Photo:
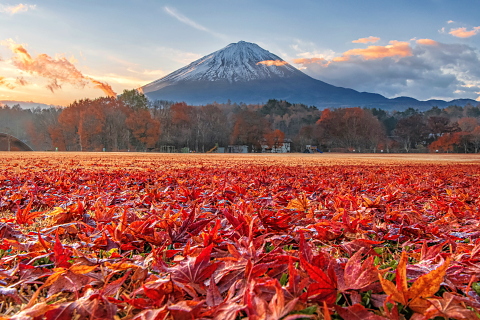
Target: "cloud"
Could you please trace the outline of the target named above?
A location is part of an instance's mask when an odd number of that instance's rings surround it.
[[[367,60],[376,59],[382,59],[388,57],[402,57],[411,56],[412,54],[409,42],[403,42],[392,40],[394,41],[390,41],[390,45],[384,46],[370,46],[365,49],[352,49],[347,51],[343,53],[343,57],[360,56]]]
[[[51,80],[47,87],[52,93],[62,88],[62,83],[68,83],[79,87],[83,87],[89,84],[93,85],[93,87],[100,89],[108,96],[116,96],[116,94],[108,84],[96,80],[90,77],[83,75],[70,61],[63,57],[57,58],[53,58],[45,54],[40,54],[35,57],[31,56],[24,46],[16,43],[11,39],[2,41],[1,44],[10,48],[14,55],[12,59],[12,64],[18,69],[33,75],[35,75]]]
[[[16,87],[13,84],[4,77],[0,76],[0,86],[2,86],[6,87],[10,89],[14,89]]]
[[[12,15],[17,14],[15,13],[25,12],[31,9],[33,9],[32,10],[36,8],[36,5],[23,4],[21,3],[19,4],[14,6],[10,6],[0,5],[0,12],[6,13]]]
[[[455,22],[456,21],[450,20],[446,22],[449,24],[451,24]]]
[[[16,84],[17,84],[21,86],[24,86],[28,84],[28,81],[23,78],[25,77],[17,77],[16,82],[15,80]]]
[[[475,27],[471,30],[467,31],[467,30],[465,27],[453,29],[448,33],[456,37],[462,38],[466,38],[471,37],[475,35],[480,32],[480,26],[476,26],[478,27]]]
[[[324,58],[317,58],[313,57],[315,58],[302,58],[294,59],[292,63],[306,65],[313,64],[324,65],[328,65],[329,63],[329,61]]]
[[[378,37],[370,36],[367,38],[362,38],[352,41],[352,43],[375,43],[379,41],[381,39]]]
[[[415,41],[417,42],[415,43],[422,45],[432,45],[434,46],[440,44],[436,41],[431,39],[419,39]]]
[[[301,66],[304,72],[315,78],[337,86],[350,88],[361,91],[378,93],[388,97],[408,96],[423,100],[435,98],[449,100],[460,98],[467,98],[476,99],[480,90],[480,56],[477,49],[463,44],[446,44],[427,39],[419,39],[411,43],[403,42],[390,42],[391,48],[386,50],[378,47],[369,47],[368,51],[349,51],[335,58],[328,59],[313,57],[302,57],[291,61]]]
[[[225,36],[225,35],[212,31],[198,23],[192,20],[180,13],[175,9],[167,6],[165,6],[164,9],[166,13],[175,18],[179,21],[192,27],[198,30],[203,31],[209,33],[214,36],[223,39],[227,38]]]
[[[271,66],[282,66],[288,64],[286,61],[280,60],[264,60],[266,61],[261,61],[255,64],[257,65],[264,64],[262,65]]]

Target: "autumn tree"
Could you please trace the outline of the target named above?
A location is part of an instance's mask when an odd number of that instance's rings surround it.
[[[306,146],[307,145],[315,145],[316,143],[316,136],[320,136],[316,132],[317,129],[318,131],[318,126],[312,125],[306,125],[302,127],[301,127],[298,133],[294,138],[293,140],[296,150],[297,151],[302,152]]]
[[[53,150],[53,141],[51,133],[50,128],[54,128],[58,126],[58,120],[59,114],[64,110],[61,108],[56,108],[52,107],[50,108],[37,108],[31,111],[33,116],[27,125],[27,132],[29,136],[32,147],[36,150]]]
[[[266,143],[268,147],[269,148],[276,151],[283,146],[285,138],[285,133],[278,129],[275,130],[265,134],[264,136]]]
[[[218,106],[211,104],[197,108],[197,128],[198,138],[194,139],[197,141],[196,151],[201,151],[203,152],[210,149],[216,145],[227,145],[229,133],[228,126],[228,119],[225,113]]]
[[[332,147],[337,147],[361,150],[366,148],[375,150],[380,142],[385,139],[385,134],[383,126],[376,117],[368,110],[356,107],[354,108],[345,108],[332,110],[328,109],[324,110],[320,118],[317,122],[319,128],[318,132],[320,142],[325,145]]]
[[[475,153],[478,153],[480,149],[480,124],[478,127],[477,125],[471,133],[471,137],[470,140],[472,143],[474,150]]]
[[[474,131],[475,127],[479,125],[479,121],[477,118],[471,117],[463,117],[458,120],[458,125],[461,131],[465,132],[469,132],[469,133]]]
[[[452,122],[448,117],[442,116],[432,116],[427,119],[427,127],[429,134],[433,137],[437,138],[441,136],[446,133],[458,132],[460,129],[457,122]]]
[[[124,90],[122,94],[118,96],[118,99],[124,103],[127,107],[134,110],[143,109],[148,109],[150,105],[148,98],[142,93],[135,89],[131,89],[133,90]]]
[[[250,151],[261,151],[261,141],[265,134],[269,133],[271,130],[268,121],[257,112],[249,109],[242,109],[241,111],[234,115],[234,123],[230,141],[231,144],[243,145],[247,145]]]
[[[454,133],[448,133],[444,134],[441,136],[436,140],[429,145],[429,149],[432,151],[436,152],[437,150],[443,152],[452,152],[456,146],[460,144],[461,140],[461,135],[458,131]]]
[[[156,119],[154,119],[148,109],[130,109],[127,117],[125,121],[126,127],[130,130],[131,134],[131,139],[132,145],[136,150],[141,151],[146,151],[154,148],[160,134],[160,122]]]
[[[149,149],[154,149],[157,141],[158,141],[161,130],[160,129],[160,121],[154,118],[150,108],[150,103],[147,97],[142,93],[135,89],[131,90],[124,90],[122,94],[118,98],[127,108],[127,116],[124,123],[130,132],[130,143],[133,148],[140,151],[145,151]]]
[[[428,130],[426,126],[426,122],[424,116],[420,114],[415,114],[406,118],[400,119],[397,124],[393,133],[395,137],[402,145],[404,150],[407,152],[413,147],[422,142],[426,140],[428,136]]]
[[[128,109],[123,102],[118,99],[110,97],[105,97],[96,99],[96,107],[101,108],[104,121],[102,132],[102,144],[106,151],[114,151],[127,150],[129,147],[130,137],[130,133],[128,129],[125,125],[128,113]]]

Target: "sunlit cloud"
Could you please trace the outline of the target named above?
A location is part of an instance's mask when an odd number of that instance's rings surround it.
[[[366,49],[353,49],[335,57],[327,59],[318,57],[300,57],[291,61],[296,64],[306,73],[315,78],[337,86],[351,88],[356,90],[379,93],[387,97],[410,96],[421,100],[436,99],[450,100],[460,98],[477,99],[480,88],[480,56],[477,49],[463,44],[447,44],[428,39],[413,39],[409,42],[391,41],[388,47],[370,46]]]
[[[261,65],[259,64],[270,66],[282,66],[288,64],[286,61],[278,60],[264,60],[266,61],[261,61],[257,63],[255,64],[257,65]]]
[[[371,60],[382,59],[390,57],[405,57],[413,55],[409,42],[394,41],[390,41],[390,44],[386,46],[369,46],[363,49],[352,49],[345,52],[340,56],[334,57],[330,59],[326,59],[322,57],[317,57],[299,58],[292,60],[296,64],[317,64],[323,66],[328,66],[332,62],[342,62],[349,61],[351,57],[358,56],[365,60]]]
[[[416,43],[422,45],[438,45],[438,42],[434,40],[430,39],[420,39],[416,40]]]
[[[370,36],[366,38],[362,38],[352,41],[352,43],[375,43],[379,41],[381,39],[378,37]]]
[[[17,85],[24,86],[28,84],[28,83],[27,79],[26,81],[24,77],[17,77],[16,81],[15,82]]]
[[[449,24],[451,24],[455,22],[456,21],[450,20],[446,22]]]
[[[386,46],[370,46],[365,49],[352,49],[347,51],[343,53],[343,57],[360,56],[367,60],[374,59],[382,59],[388,57],[404,57],[412,55],[410,44],[407,42],[396,41],[390,41],[390,44]]]
[[[175,18],[179,21],[192,27],[198,30],[203,31],[209,33],[214,36],[225,40],[226,36],[216,32],[212,31],[211,30],[196,22],[191,19],[180,13],[175,9],[171,7],[165,6],[164,9],[166,13]]]
[[[25,12],[29,10],[32,10],[36,8],[36,5],[22,4],[21,2],[20,4],[12,6],[0,5],[0,12],[6,13],[12,15],[16,14],[17,13]]]
[[[298,58],[293,60],[293,63],[298,64],[306,65],[313,64],[324,65],[328,65],[328,63],[330,62],[323,58],[317,58],[313,57],[315,58]]]
[[[450,29],[452,30],[448,33],[456,37],[462,38],[466,38],[471,37],[479,33],[480,31],[480,26],[476,26],[478,27],[475,27],[471,30],[467,30],[467,28],[463,27],[454,29]]]
[[[0,86],[3,86],[7,88],[12,90],[12,89],[16,88],[15,87],[12,82],[7,79],[4,77],[0,76]]]
[[[40,54],[35,57],[31,56],[24,46],[16,43],[11,39],[0,42],[3,45],[9,47],[14,54],[12,59],[12,63],[17,69],[27,73],[48,79],[51,82],[46,86],[52,93],[62,88],[62,83],[68,83],[82,88],[89,84],[96,88],[101,89],[107,96],[116,96],[116,94],[108,84],[84,75],[65,57],[53,58],[45,54]]]

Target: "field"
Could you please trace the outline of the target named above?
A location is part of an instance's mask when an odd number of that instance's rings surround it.
[[[480,319],[480,156],[452,154],[403,155],[381,154],[312,154],[264,155],[97,153],[13,153],[0,153],[0,319],[269,319]]]

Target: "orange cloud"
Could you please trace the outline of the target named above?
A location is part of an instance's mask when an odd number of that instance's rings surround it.
[[[261,61],[255,64],[257,65],[261,64],[269,66],[282,66],[287,64],[287,62],[286,61],[278,60],[264,60],[266,61]]]
[[[116,94],[111,87],[111,86],[104,82],[100,82],[102,81],[95,80],[89,77],[86,77],[86,79],[90,80],[94,85],[94,87],[99,89],[103,91],[107,96],[111,97],[115,97],[116,95]]]
[[[412,50],[408,42],[390,41],[390,45],[384,46],[370,46],[365,49],[355,49],[349,50],[343,53],[343,57],[360,56],[367,60],[378,59],[382,59],[388,57],[401,57],[412,56]]]
[[[17,77],[16,82],[19,85],[24,86],[28,84],[28,82],[22,77]]]
[[[349,57],[347,56],[343,56],[339,57],[336,57],[332,59],[332,61],[337,62],[341,62],[348,61],[349,59]]]
[[[308,65],[309,64],[313,64],[328,65],[329,62],[326,59],[322,58],[299,58],[293,60],[293,63],[298,64]]]
[[[323,58],[304,58],[294,59],[292,63],[305,65],[316,64],[327,68],[332,62],[345,62],[350,60],[352,56],[359,56],[366,60],[382,59],[388,57],[405,57],[413,55],[409,42],[390,41],[390,44],[386,46],[369,46],[365,49],[352,49],[345,52],[340,57],[335,57],[329,61]],[[434,40],[424,39],[420,39],[420,43],[433,45]]]
[[[381,39],[378,37],[369,36],[368,38],[362,38],[352,41],[352,43],[374,43],[379,41]]]
[[[24,12],[29,10],[30,9],[35,9],[36,7],[36,5],[19,4],[15,6],[4,6],[0,7],[0,12],[4,12],[9,14],[12,15],[20,12]]]
[[[466,31],[468,30],[464,27],[455,29],[450,29],[452,30],[448,33],[456,37],[462,38],[466,38],[471,37],[475,35],[480,32],[480,26],[476,27],[475,26],[472,30]]]
[[[14,89],[15,87],[8,81],[7,81],[5,77],[0,76],[0,86],[4,86],[10,89]]]
[[[420,39],[416,40],[417,45],[418,44],[425,45],[430,45],[434,46],[438,45],[438,42],[434,40],[428,39]]]
[[[2,44],[8,46],[15,55],[13,58],[13,65],[23,71],[49,79],[51,83],[46,87],[53,92],[56,90],[61,89],[62,83],[69,83],[76,86],[83,87],[88,84],[93,84],[94,87],[100,89],[109,96],[116,96],[116,94],[108,84],[93,79],[84,75],[69,61],[63,57],[54,59],[46,54],[40,54],[33,58],[22,45],[17,44],[12,40],[11,39],[2,42]]]

